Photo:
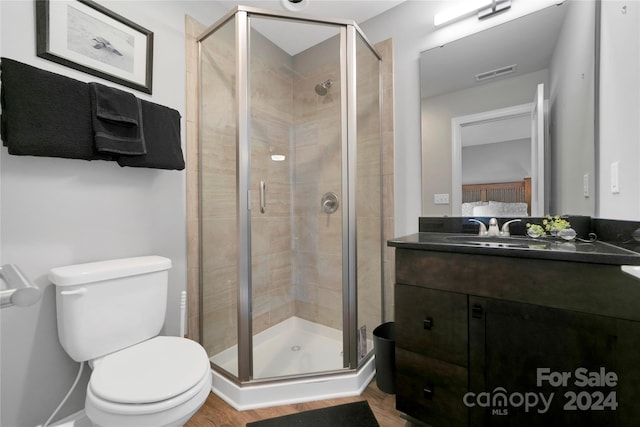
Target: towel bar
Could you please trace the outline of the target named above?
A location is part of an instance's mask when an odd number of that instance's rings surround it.
[[[18,306],[22,307],[31,305],[37,302],[41,296],[41,290],[27,279],[17,266],[11,264],[7,264],[0,267],[0,277],[2,284],[0,295],[0,308],[12,306]]]

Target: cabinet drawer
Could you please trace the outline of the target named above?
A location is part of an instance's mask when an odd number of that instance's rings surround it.
[[[396,409],[417,419],[438,427],[455,427],[468,426],[469,409],[463,404],[463,398],[468,389],[468,377],[466,368],[444,362],[400,349],[396,349],[396,360],[397,364],[396,379]]]
[[[468,324],[467,295],[449,292],[416,287],[407,285],[395,284],[395,324],[396,346],[400,348],[466,367],[468,363],[468,356],[467,345],[468,339],[467,330]]]

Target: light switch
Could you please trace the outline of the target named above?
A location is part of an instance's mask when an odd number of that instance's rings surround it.
[[[588,173],[583,175],[583,194],[585,198],[586,198],[590,197],[589,190],[589,175]]]
[[[612,194],[616,194],[620,193],[619,182],[619,162],[615,162],[611,163],[610,168],[610,178],[611,192]]]

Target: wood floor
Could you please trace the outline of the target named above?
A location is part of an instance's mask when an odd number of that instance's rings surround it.
[[[400,417],[400,413],[395,408],[395,395],[387,394],[379,390],[374,379],[365,390],[361,396],[333,399],[244,411],[237,411],[217,396],[211,393],[202,408],[190,420],[184,427],[244,427],[246,423],[295,413],[299,412],[363,400],[367,400],[378,422],[381,427],[402,427],[412,425]]]

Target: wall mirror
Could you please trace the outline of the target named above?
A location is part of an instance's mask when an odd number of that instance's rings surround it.
[[[517,216],[555,214],[594,215],[596,198],[595,113],[596,2],[567,1],[535,12],[421,53],[422,212],[426,216]]]

